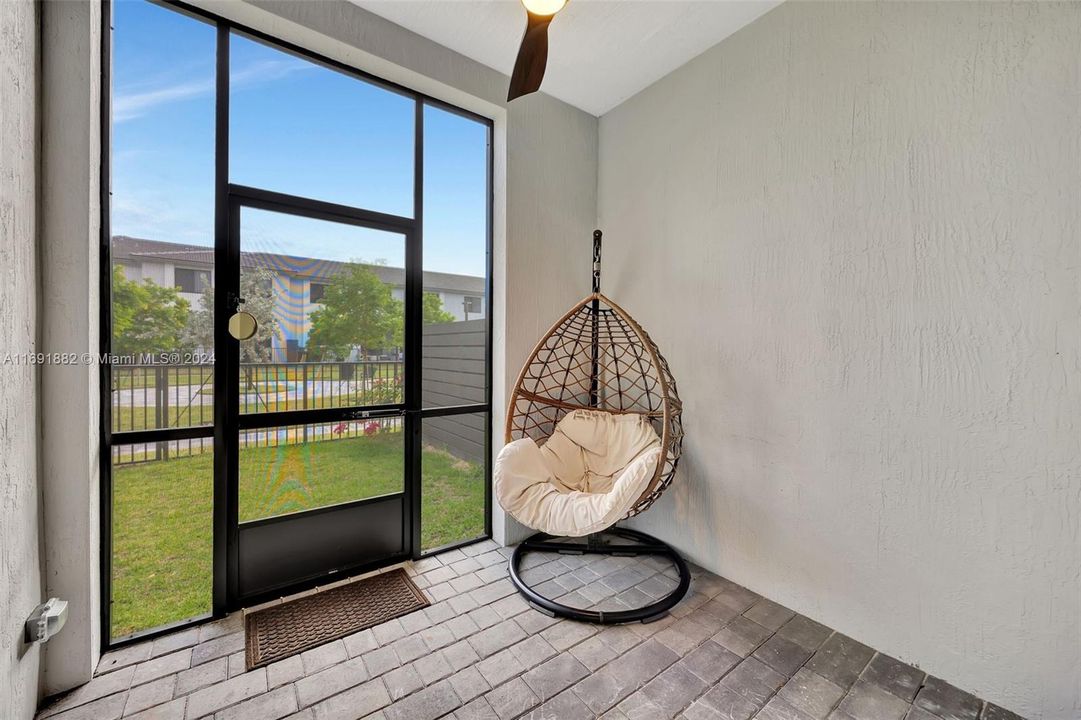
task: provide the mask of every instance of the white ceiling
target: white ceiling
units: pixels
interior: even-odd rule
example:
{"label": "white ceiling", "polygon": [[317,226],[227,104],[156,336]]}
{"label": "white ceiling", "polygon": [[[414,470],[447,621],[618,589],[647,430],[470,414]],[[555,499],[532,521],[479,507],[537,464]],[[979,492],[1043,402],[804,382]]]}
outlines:
{"label": "white ceiling", "polygon": [[[541,90],[598,117],[779,4],[782,0],[570,0],[549,27],[549,60]],[[511,72],[527,16],[519,0],[351,0],[359,6],[507,75]]]}

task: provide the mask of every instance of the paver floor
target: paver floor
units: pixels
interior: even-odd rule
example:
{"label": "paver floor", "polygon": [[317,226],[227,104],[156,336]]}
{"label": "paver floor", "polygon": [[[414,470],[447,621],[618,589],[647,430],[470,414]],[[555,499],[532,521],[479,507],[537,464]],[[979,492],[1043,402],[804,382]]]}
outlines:
{"label": "paver floor", "polygon": [[[368,717],[392,720],[541,718],[567,720],[576,718],[730,720],[1017,720],[1014,715],[724,579],[694,567],[690,594],[666,617],[653,623],[602,627],[551,618],[528,607],[507,579],[508,550],[488,541],[405,565],[432,602],[429,608],[246,673],[241,614],[119,649],[104,656],[93,681],[48,703],[37,717],[58,720],[282,720],[355,720]],[[674,584],[674,570],[663,563],[643,559],[545,554],[527,560],[526,579],[546,594],[580,607],[621,608],[665,594]]]}

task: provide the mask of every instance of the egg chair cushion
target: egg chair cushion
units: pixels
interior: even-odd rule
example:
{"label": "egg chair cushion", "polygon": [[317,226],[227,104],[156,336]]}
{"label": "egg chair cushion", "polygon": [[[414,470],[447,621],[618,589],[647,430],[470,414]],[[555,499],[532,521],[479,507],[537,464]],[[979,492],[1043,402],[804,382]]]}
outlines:
{"label": "egg chair cushion", "polygon": [[589,410],[575,410],[564,417],[556,426],[551,436],[539,446],[531,437],[515,440],[504,447],[497,458],[494,469],[494,486],[499,503],[509,514],[527,526],[551,535],[577,537],[603,530],[626,516],[654,477],[662,452],[661,442],[646,416]]}

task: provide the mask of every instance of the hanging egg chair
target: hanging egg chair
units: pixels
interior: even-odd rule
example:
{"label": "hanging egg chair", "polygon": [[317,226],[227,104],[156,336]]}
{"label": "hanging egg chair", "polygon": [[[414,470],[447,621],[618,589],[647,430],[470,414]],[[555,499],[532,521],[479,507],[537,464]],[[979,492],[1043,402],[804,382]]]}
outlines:
{"label": "hanging egg chair", "polygon": [[[685,562],[671,547],[651,536],[614,524],[647,510],[671,483],[680,457],[682,444],[681,403],[668,364],[648,334],[627,312],[600,292],[601,231],[593,232],[593,291],[558,320],[532,351],[510,395],[504,447],[497,458],[493,474],[497,499],[510,516],[539,532],[517,546],[510,563],[510,579],[530,604],[550,615],[605,624],[659,619],[686,594],[691,579]],[[524,581],[521,568],[529,552],[623,556],[657,556],[667,559],[679,574],[673,591],[644,606],[604,611],[574,607],[540,595]]]}

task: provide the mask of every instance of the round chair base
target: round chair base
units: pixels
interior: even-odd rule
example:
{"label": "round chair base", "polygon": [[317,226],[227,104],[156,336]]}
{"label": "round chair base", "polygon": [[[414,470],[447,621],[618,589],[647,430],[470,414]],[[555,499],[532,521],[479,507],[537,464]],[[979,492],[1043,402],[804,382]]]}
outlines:
{"label": "round chair base", "polygon": [[[543,533],[539,533],[520,543],[513,553],[509,566],[511,580],[519,592],[534,608],[551,616],[599,624],[647,623],[661,618],[685,596],[690,586],[690,572],[685,562],[674,549],[652,536],[630,529],[613,527],[581,539],[557,538]],[[532,551],[582,555],[640,556],[645,555],[665,557],[672,562],[679,574],[678,585],[668,594],[645,607],[614,611],[596,611],[572,607],[542,596],[526,584],[521,575],[520,565],[525,555]]]}

